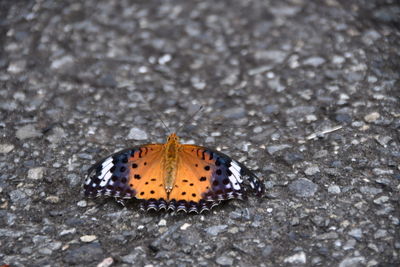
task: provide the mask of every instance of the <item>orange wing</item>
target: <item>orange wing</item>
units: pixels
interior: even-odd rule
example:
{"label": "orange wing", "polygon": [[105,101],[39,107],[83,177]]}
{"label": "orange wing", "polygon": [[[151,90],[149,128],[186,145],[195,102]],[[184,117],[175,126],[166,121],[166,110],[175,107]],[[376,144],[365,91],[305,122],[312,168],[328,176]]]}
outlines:
{"label": "orange wing", "polygon": [[242,198],[246,191],[243,185],[243,175],[247,175],[250,186],[257,192],[261,194],[263,190],[263,185],[253,173],[240,163],[219,152],[202,147],[193,145],[183,145],[179,152],[179,159],[176,179],[174,188],[170,194],[170,199],[179,202],[178,209],[186,209],[190,211],[202,211],[210,208],[210,206],[218,204],[219,201],[234,198]]}
{"label": "orange wing", "polygon": [[163,144],[150,144],[121,151],[109,156],[95,164],[89,169],[84,186],[84,192],[86,196],[93,197],[102,195],[106,195],[123,198],[130,198],[135,197],[139,199],[149,200],[150,208],[153,200],[164,199],[168,199],[163,184],[161,164]]}
{"label": "orange wing", "polygon": [[163,179],[164,169],[163,163],[164,144],[150,144],[121,151],[107,157],[97,163],[90,168],[84,184],[84,192],[86,196],[93,197],[104,195],[130,199],[134,197],[142,200],[141,208],[145,210],[158,210],[163,209],[194,212],[200,212],[210,209],[222,200],[237,198],[241,199],[247,190],[244,186],[243,176],[246,175],[249,186],[260,196],[264,190],[263,185],[253,173],[240,163],[219,152],[195,145],[181,145],[178,156],[177,172],[174,187],[170,193],[166,192]]}

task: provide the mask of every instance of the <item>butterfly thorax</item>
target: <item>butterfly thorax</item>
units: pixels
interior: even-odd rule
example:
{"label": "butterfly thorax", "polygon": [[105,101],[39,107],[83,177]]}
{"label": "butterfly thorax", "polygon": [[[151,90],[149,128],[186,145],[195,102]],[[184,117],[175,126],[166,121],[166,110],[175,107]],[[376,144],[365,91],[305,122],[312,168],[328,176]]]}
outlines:
{"label": "butterfly thorax", "polygon": [[174,133],[169,136],[165,145],[164,146],[165,154],[164,152],[165,157],[163,160],[164,165],[163,172],[165,190],[169,193],[171,192],[173,188],[175,183],[175,179],[177,171],[178,161],[179,160],[178,156],[178,152],[181,145],[179,142],[179,137]]}

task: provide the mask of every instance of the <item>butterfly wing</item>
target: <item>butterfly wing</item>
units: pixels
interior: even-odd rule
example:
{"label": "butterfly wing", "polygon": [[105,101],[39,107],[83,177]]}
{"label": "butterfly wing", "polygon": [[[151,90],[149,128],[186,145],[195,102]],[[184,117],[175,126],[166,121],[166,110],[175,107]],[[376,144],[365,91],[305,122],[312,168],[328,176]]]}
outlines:
{"label": "butterfly wing", "polygon": [[248,190],[244,185],[244,176],[248,177],[248,182],[251,188],[259,195],[263,194],[264,189],[263,185],[253,173],[242,164],[230,158],[225,154],[203,147],[192,145],[183,145],[179,152],[179,159],[176,179],[174,188],[170,195],[170,199],[179,202],[178,208],[196,211],[202,211],[210,208],[210,206],[218,204],[222,200],[237,198],[241,199]]}
{"label": "butterfly wing", "polygon": [[150,144],[121,151],[107,157],[95,164],[89,169],[83,186],[85,195],[89,197],[94,197],[104,195],[128,199],[133,197],[149,201],[149,207],[152,208],[152,203],[161,199],[167,199],[166,193],[164,189],[162,174],[162,160],[163,144]]}

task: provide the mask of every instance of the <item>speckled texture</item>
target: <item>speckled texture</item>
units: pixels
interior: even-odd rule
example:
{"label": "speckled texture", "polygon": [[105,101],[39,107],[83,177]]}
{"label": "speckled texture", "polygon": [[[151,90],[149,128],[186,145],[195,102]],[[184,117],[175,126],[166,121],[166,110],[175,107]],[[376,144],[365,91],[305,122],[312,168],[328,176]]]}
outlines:
{"label": "speckled texture", "polygon": [[[363,0],[205,1],[44,1],[1,1],[0,9],[0,263],[15,266],[110,266],[267,266],[400,266],[399,206],[400,158],[399,128],[400,6],[394,1]],[[216,148],[244,163],[264,180],[267,192],[263,198],[251,196],[245,201],[231,200],[202,215],[140,212],[138,202],[119,204],[112,199],[85,199],[81,191],[85,173],[95,161],[123,148],[149,142],[164,142],[168,133],[158,118],[161,114],[168,127],[174,129],[201,105],[205,106],[204,112],[179,132],[183,142]]]}

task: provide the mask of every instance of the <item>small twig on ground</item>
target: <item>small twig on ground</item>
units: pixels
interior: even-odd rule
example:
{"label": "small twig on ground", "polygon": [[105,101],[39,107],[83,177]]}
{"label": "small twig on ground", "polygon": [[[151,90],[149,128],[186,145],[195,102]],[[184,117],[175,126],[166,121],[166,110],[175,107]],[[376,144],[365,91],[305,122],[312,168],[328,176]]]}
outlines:
{"label": "small twig on ground", "polygon": [[311,134],[306,137],[306,140],[309,140],[314,139],[318,137],[320,137],[328,133],[330,133],[338,130],[344,127],[340,125],[341,126],[336,126],[331,128],[325,129],[325,130],[314,133]]}

